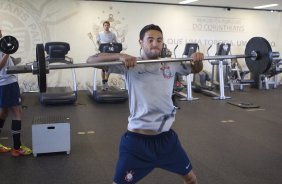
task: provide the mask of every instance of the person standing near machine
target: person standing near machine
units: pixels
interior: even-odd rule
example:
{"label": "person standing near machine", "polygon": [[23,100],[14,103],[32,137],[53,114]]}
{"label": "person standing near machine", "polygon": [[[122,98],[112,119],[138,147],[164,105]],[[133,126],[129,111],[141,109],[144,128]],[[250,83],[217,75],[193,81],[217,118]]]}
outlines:
{"label": "person standing near machine", "polygon": [[[104,21],[103,24],[103,28],[104,30],[97,35],[96,40],[99,47],[101,45],[99,44],[108,43],[112,43],[117,42],[116,35],[112,32],[110,30],[110,22],[108,21]],[[108,83],[109,74],[106,68],[104,68],[101,73],[102,83],[102,88],[103,90],[107,90],[109,88]]]}
{"label": "person standing near machine", "polygon": [[[14,64],[9,54],[6,54],[0,51],[0,132],[4,125],[4,123],[10,111],[12,115],[12,122],[11,129],[13,140],[14,147],[12,149],[1,144],[0,145],[0,153],[6,152],[10,151],[12,156],[17,157],[23,155],[29,155],[33,152],[31,151],[32,150],[21,144],[21,125],[22,123],[21,118],[22,116],[21,99],[17,76],[10,74],[6,74],[6,70],[8,66],[13,66]],[[2,38],[1,28],[0,30],[0,38]]]}

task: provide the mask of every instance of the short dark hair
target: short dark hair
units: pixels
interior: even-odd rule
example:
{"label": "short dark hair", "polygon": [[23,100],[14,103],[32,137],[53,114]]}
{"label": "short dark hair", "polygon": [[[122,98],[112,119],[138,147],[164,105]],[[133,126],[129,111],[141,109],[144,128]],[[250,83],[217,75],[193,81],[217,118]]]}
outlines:
{"label": "short dark hair", "polygon": [[150,24],[148,25],[147,25],[141,29],[139,36],[139,40],[143,40],[144,37],[146,32],[150,30],[154,30],[158,31],[162,33],[162,30],[161,29],[158,25]]}
{"label": "short dark hair", "polygon": [[104,27],[104,24],[109,24],[110,26],[110,22],[108,21],[104,21],[103,24]]}

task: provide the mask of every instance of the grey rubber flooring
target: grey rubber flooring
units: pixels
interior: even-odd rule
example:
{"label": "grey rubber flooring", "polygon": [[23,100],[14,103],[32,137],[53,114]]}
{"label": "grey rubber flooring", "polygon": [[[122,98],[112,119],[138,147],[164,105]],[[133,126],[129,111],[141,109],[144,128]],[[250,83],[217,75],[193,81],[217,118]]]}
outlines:
{"label": "grey rubber flooring", "polygon": [[[282,179],[282,88],[281,85],[278,89],[260,90],[248,88],[244,91],[226,92],[226,95],[233,97],[228,101],[234,101],[242,103],[252,103],[261,107],[253,109],[246,109],[228,104],[226,100],[215,100],[201,94],[193,93],[194,98],[199,96],[199,100],[191,102],[179,101],[180,109],[177,113],[177,117],[173,127],[178,134],[183,146],[188,153],[199,182],[199,184],[280,184]],[[30,156],[15,158],[11,157],[9,153],[0,153],[0,184],[111,184],[118,153],[118,146],[120,138],[126,129],[128,112],[128,103],[110,104],[99,104],[93,101],[86,91],[80,91],[76,105],[46,106],[40,105],[37,93],[23,93],[23,108],[22,142],[32,148],[32,122],[35,117],[42,117],[65,116],[70,118],[71,132],[71,150],[69,156],[65,152],[57,153],[40,154],[36,157]],[[138,183],[143,184],[183,184],[181,177],[172,173],[160,169],[156,169]],[[0,137],[0,143],[11,146],[12,142],[10,130],[11,123],[8,118]]]}

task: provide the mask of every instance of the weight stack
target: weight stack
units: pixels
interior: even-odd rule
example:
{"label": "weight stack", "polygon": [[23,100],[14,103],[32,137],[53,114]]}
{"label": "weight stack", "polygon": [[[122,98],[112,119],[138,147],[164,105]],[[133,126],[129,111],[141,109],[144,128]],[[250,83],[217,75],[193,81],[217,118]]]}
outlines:
{"label": "weight stack", "polygon": [[47,116],[45,117],[34,117],[32,125],[32,144],[33,154],[35,158],[38,154],[44,153],[63,152],[70,153],[70,147],[71,149],[70,140],[70,125],[69,118],[65,117],[57,116]]}

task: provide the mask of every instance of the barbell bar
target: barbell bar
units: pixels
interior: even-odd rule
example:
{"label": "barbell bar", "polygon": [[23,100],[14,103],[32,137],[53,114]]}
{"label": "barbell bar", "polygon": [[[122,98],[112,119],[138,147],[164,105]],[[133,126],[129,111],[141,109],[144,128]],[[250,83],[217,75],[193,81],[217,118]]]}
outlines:
{"label": "barbell bar", "polygon": [[[206,56],[205,55],[204,60],[221,60],[230,59],[245,58],[248,67],[250,72],[262,74],[268,70],[271,66],[274,57],[279,57],[279,52],[272,52],[271,46],[267,40],[261,37],[252,37],[248,42],[245,50],[245,54],[239,55],[228,55]],[[98,67],[110,66],[117,65],[122,65],[123,63],[122,61],[118,61],[95,63],[90,64],[86,63],[73,64],[63,65],[51,65],[45,60],[44,45],[42,44],[36,44],[36,61],[34,61],[32,65],[23,65],[11,66],[7,68],[7,74],[28,73],[32,73],[38,76],[38,83],[40,92],[46,92],[46,74],[49,73],[49,70],[66,69],[75,68]],[[143,60],[137,61],[137,64],[160,63],[169,62],[177,62],[192,61],[192,57],[188,58],[167,58],[148,60]]]}
{"label": "barbell bar", "polygon": [[[48,73],[49,70],[57,70],[64,69],[79,68],[96,67],[100,67],[117,65],[121,65],[124,63],[121,61],[113,61],[109,62],[91,63],[67,64],[69,65],[49,65],[46,61],[46,72]],[[40,66],[38,66],[37,62],[36,62],[32,65],[24,65],[12,66],[8,67],[7,72],[8,74],[27,73],[31,73],[36,74],[38,75]],[[137,61],[137,64],[162,63],[169,62],[177,62],[190,61],[193,59],[191,58],[161,58],[163,59],[143,60]],[[227,59],[244,58],[253,57],[255,56],[239,55],[229,55],[225,56],[210,56],[204,57],[204,60],[222,60]],[[60,59],[56,61],[60,62]]]}

